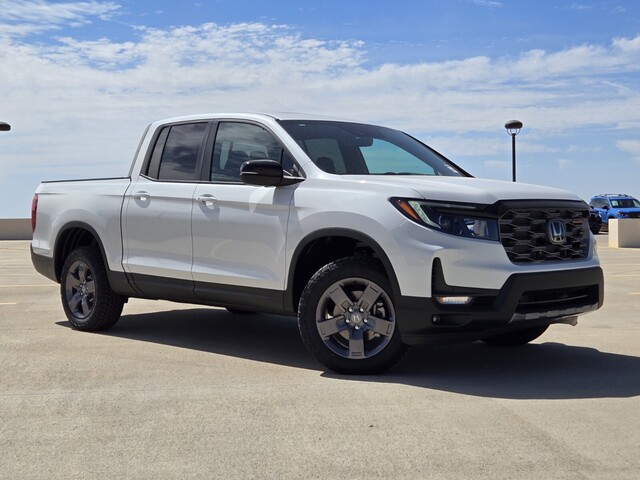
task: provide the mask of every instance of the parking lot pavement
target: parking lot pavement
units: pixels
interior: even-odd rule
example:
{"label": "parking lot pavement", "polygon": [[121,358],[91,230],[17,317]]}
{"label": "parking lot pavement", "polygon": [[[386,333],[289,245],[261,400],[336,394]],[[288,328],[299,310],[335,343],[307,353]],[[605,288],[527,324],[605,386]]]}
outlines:
{"label": "parking lot pavement", "polygon": [[277,478],[590,479],[640,479],[640,249],[609,249],[605,234],[597,237],[606,278],[605,307],[580,319],[577,327],[554,326],[533,344],[511,350],[479,345],[414,348],[392,372],[376,377],[342,377],[324,371],[303,349],[294,319],[263,315],[233,315],[221,309],[132,299],[126,306],[120,323],[104,334],[89,334],[72,330],[65,319],[58,295],[58,286],[33,271],[26,241],[0,242],[0,479],[115,478]]}

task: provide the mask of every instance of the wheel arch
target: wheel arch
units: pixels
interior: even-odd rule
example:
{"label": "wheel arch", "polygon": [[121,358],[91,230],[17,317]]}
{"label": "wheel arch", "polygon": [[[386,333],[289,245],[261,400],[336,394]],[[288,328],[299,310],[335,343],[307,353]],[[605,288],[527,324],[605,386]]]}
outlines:
{"label": "wheel arch", "polygon": [[383,248],[371,237],[361,232],[343,228],[329,228],[316,231],[304,237],[297,246],[292,256],[287,279],[287,286],[284,299],[284,307],[287,312],[296,313],[301,294],[309,280],[317,271],[325,265],[340,258],[359,254],[371,256],[379,261],[389,280],[394,298],[399,298],[400,290],[396,275],[392,265]]}
{"label": "wheel arch", "polygon": [[65,261],[69,254],[78,247],[97,245],[100,251],[105,267],[108,272],[104,247],[97,232],[88,224],[81,222],[72,222],[67,224],[59,231],[55,241],[54,252],[54,270],[57,281],[60,282],[62,269]]}

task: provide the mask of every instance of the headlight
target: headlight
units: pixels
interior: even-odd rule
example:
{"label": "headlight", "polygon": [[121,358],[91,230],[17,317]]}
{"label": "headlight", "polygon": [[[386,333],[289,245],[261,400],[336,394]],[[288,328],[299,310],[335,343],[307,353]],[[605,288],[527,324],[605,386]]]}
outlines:
{"label": "headlight", "polygon": [[497,219],[483,218],[475,213],[482,207],[477,205],[463,204],[454,204],[393,197],[389,200],[401,213],[411,220],[428,228],[452,235],[471,238],[499,241],[499,231]]}

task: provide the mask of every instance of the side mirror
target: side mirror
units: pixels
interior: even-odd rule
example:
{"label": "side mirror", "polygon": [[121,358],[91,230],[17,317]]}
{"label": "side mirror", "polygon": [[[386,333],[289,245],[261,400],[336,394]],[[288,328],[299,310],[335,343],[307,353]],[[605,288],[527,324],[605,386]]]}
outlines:
{"label": "side mirror", "polygon": [[296,176],[292,176],[288,173],[284,171],[280,163],[274,160],[262,159],[250,160],[243,163],[240,170],[240,178],[243,183],[251,185],[262,186],[286,186],[298,183],[304,181],[305,177]]}
{"label": "side mirror", "polygon": [[243,183],[259,186],[275,186],[280,185],[283,179],[284,172],[280,163],[273,160],[261,159],[259,160],[250,160],[243,163],[240,170],[240,178]]}

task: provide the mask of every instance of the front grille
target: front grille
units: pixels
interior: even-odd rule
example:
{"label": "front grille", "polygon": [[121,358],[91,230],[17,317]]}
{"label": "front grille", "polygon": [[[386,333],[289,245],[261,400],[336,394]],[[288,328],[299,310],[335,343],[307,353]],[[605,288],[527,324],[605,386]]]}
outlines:
{"label": "front grille", "polygon": [[[550,261],[565,261],[585,258],[588,253],[589,244],[588,209],[574,208],[539,208],[535,209],[510,209],[499,218],[501,242],[510,260],[514,263],[536,263]],[[561,244],[553,244],[549,237],[547,225],[549,221],[555,219],[563,221],[566,227],[566,241]]]}

